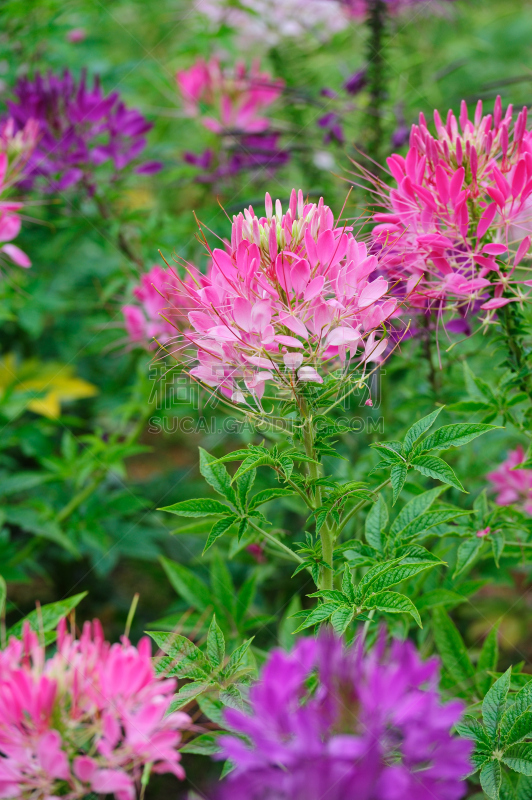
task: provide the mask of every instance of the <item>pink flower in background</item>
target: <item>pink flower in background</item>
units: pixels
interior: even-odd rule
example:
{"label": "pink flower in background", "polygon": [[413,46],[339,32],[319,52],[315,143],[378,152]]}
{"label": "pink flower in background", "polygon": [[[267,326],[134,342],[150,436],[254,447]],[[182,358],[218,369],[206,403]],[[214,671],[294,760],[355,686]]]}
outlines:
{"label": "pink flower in background", "polygon": [[190,267],[187,283],[181,281],[172,301],[179,313],[188,313],[189,329],[184,331],[176,354],[194,378],[221,391],[236,402],[244,402],[247,392],[259,403],[269,380],[288,391],[305,382],[323,383],[322,375],[330,369],[341,367],[347,369],[352,360],[361,366],[381,360],[388,344],[383,325],[396,310],[396,301],[387,297],[388,282],[377,275],[379,263],[376,256],[368,254],[365,243],[357,241],[347,226],[335,222],[332,212],[320,199],[318,204],[305,202],[302,192],[293,190],[288,209],[284,214],[279,200],[273,205],[270,195],[266,194],[266,215],[259,218],[251,207],[233,218],[230,252],[219,249],[212,251],[212,266],[206,278]]}
{"label": "pink flower in background", "polygon": [[461,310],[486,311],[489,317],[497,308],[526,297],[522,289],[524,278],[514,272],[529,250],[530,242],[526,221],[532,199],[532,139],[526,128],[527,108],[521,111],[512,127],[512,106],[503,116],[501,101],[498,97],[493,114],[483,116],[481,100],[477,105],[473,120],[469,119],[466,104],[462,102],[459,120],[449,111],[445,125],[435,110],[436,137],[431,134],[422,114],[419,124],[412,127],[409,152],[405,158],[396,154],[386,161],[398,188],[376,182],[377,199],[387,210],[375,214],[374,246],[381,251],[382,267],[391,279],[399,282],[399,292],[408,297],[410,304],[417,308],[439,312]]}
{"label": "pink flower in background", "polygon": [[85,40],[87,36],[87,31],[83,28],[74,28],[67,32],[66,37],[67,41],[71,43],[77,43],[81,42]]}
{"label": "pink flower in background", "polygon": [[[269,73],[261,72],[259,62],[255,60],[249,70],[243,62],[237,62],[233,70],[222,68],[219,59],[214,57],[207,61],[200,59],[189,69],[178,71],[176,75],[177,84],[182,96],[186,112],[192,116],[200,116],[204,126],[218,134],[233,130],[249,133],[263,132],[269,125],[269,120],[260,114],[279,97],[284,87],[284,82],[279,79],[273,79]],[[214,116],[207,116],[201,112],[200,103],[213,107]]]}
{"label": "pink flower in background", "polygon": [[495,470],[488,473],[486,477],[492,485],[492,490],[497,493],[495,500],[497,504],[503,506],[515,504],[532,517],[532,469],[525,469],[513,470],[516,466],[524,462],[525,458],[524,449],[520,446],[508,454],[507,459]]}
{"label": "pink flower in background", "polygon": [[57,653],[48,661],[36,634],[25,624],[22,641],[11,638],[5,650],[0,651],[0,797],[27,800],[64,796],[72,800],[85,797],[92,792],[115,795],[116,800],[136,800],[136,788],[146,764],[155,772],[170,772],[184,779],[178,749],[180,730],[189,724],[189,718],[183,713],[168,713],[176,681],[157,679],[152,665],[150,641],[143,638],[135,648],[124,636],[120,644],[111,645],[105,641],[99,622],[86,623],[79,639],[67,633],[64,619],[58,627]]}
{"label": "pink flower in background", "polygon": [[18,212],[24,207],[22,202],[10,200],[5,197],[15,182],[23,172],[35,147],[37,139],[37,124],[30,118],[22,130],[16,131],[13,119],[9,119],[0,125],[0,256],[7,257],[8,261],[24,268],[32,266],[28,256],[16,245],[11,242],[18,236],[21,226],[21,220]]}
{"label": "pink flower in background", "polygon": [[133,291],[135,298],[140,301],[140,305],[123,305],[122,310],[125,319],[126,329],[132,342],[141,342],[145,344],[155,338],[163,343],[176,333],[174,326],[164,318],[169,308],[169,296],[171,290],[175,291],[176,285],[176,279],[172,272],[155,264],[149,272],[142,276],[140,284]]}

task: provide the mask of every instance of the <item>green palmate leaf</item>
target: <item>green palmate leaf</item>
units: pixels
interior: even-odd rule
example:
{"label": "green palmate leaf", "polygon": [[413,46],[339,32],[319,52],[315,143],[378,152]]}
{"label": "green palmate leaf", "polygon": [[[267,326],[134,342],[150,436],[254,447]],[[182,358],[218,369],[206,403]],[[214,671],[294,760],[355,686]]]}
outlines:
{"label": "green palmate leaf", "polygon": [[404,463],[393,465],[390,473],[390,477],[393,493],[393,505],[396,502],[403,487],[407,476],[407,467]]}
{"label": "green palmate leaf", "polygon": [[231,509],[226,505],[214,499],[206,498],[198,498],[196,499],[183,501],[157,510],[164,511],[180,516],[187,517],[201,517],[211,515],[228,515],[233,513]]}
{"label": "green palmate leaf", "polygon": [[511,678],[512,669],[510,666],[507,671],[494,683],[484,698],[482,706],[482,713],[484,724],[489,735],[495,737],[503,716]]}
{"label": "green palmate leaf", "polygon": [[457,553],[457,558],[455,570],[453,576],[454,579],[463,572],[473,563],[483,546],[484,540],[475,536],[462,542],[459,547]]}
{"label": "green palmate leaf", "polygon": [[478,749],[491,753],[492,747],[492,743],[480,721],[469,715],[465,715],[460,722],[455,725],[455,728],[461,737],[476,741]]}
{"label": "green palmate leaf", "polygon": [[208,680],[211,668],[204,655],[190,640],[180,634],[164,632],[149,632],[150,636],[162,651],[168,655],[156,659],[155,669],[157,676],[187,678],[203,681]]}
{"label": "green palmate leaf", "polygon": [[442,607],[451,608],[461,603],[465,602],[466,598],[456,592],[445,589],[437,589],[424,593],[416,601],[419,612],[433,608]]}
{"label": "green palmate leaf", "polygon": [[379,495],[378,499],[371,508],[366,518],[365,525],[365,537],[367,542],[378,551],[382,553],[382,540],[381,533],[386,527],[388,523],[388,511],[382,495]]}
{"label": "green palmate leaf", "polygon": [[492,550],[494,559],[497,567],[499,567],[499,562],[504,548],[505,542],[505,538],[504,534],[500,531],[496,531],[490,535],[492,546]]}
{"label": "green palmate leaf", "polygon": [[480,774],[480,782],[483,790],[490,800],[498,800],[501,784],[501,767],[499,761],[495,760],[491,760],[482,767]]}
{"label": "green palmate leaf", "polygon": [[239,505],[242,510],[246,508],[249,492],[253,486],[256,478],[256,471],[253,469],[246,472],[236,480],[236,492]]}
{"label": "green palmate leaf", "polygon": [[222,665],[225,655],[225,639],[223,633],[217,624],[215,615],[213,615],[207,638],[207,656],[212,665],[216,668]]}
{"label": "green palmate leaf", "polygon": [[229,530],[238,520],[238,516],[233,514],[233,515],[226,517],[217,521],[211,529],[208,536],[203,552],[204,555],[215,542]]}
{"label": "green palmate leaf", "polygon": [[439,486],[415,497],[405,505],[392,524],[390,529],[390,533],[395,536],[401,532],[408,524],[421,515],[428,511],[435,500],[446,490],[447,486]]}
{"label": "green palmate leaf", "polygon": [[508,766],[515,771],[532,778],[532,743],[520,743],[509,748],[505,751],[501,760]]}
{"label": "green palmate leaf", "polygon": [[337,603],[330,602],[328,603],[324,603],[318,606],[310,612],[305,620],[294,632],[295,633],[320,623],[329,618],[331,615],[338,607]]}
{"label": "green palmate leaf", "polygon": [[508,732],[504,738],[502,743],[505,748],[515,744],[532,735],[532,711],[527,711],[518,717],[511,729]]}
{"label": "green palmate leaf", "polygon": [[441,428],[431,434],[418,445],[415,450],[415,455],[420,454],[434,450],[444,450],[454,447],[459,447],[465,445],[479,436],[491,430],[497,429],[498,426],[489,425],[481,423],[455,423]]}
{"label": "green palmate leaf", "polygon": [[200,459],[200,471],[205,479],[217,492],[223,496],[234,505],[236,505],[236,499],[234,490],[231,484],[231,479],[229,474],[224,465],[217,462],[207,451],[200,447],[199,449]]}
{"label": "green palmate leaf", "polygon": [[385,591],[375,594],[364,600],[364,608],[369,609],[373,609],[388,613],[406,613],[411,615],[415,620],[421,629],[422,626],[421,620],[418,611],[416,607],[409,598],[404,595],[394,592]]}
{"label": "green palmate leaf", "polygon": [[416,442],[422,434],[426,432],[432,425],[444,407],[442,406],[416,422],[406,433],[403,446],[403,454],[408,455],[412,450]]}
{"label": "green palmate leaf", "polygon": [[45,605],[31,612],[24,618],[7,630],[7,639],[11,636],[18,638],[22,635],[23,626],[25,622],[29,623],[32,630],[37,632],[41,631],[45,633],[55,630],[60,620],[67,616],[86,596],[89,592],[83,592],[61,601]]}
{"label": "green palmate leaf", "polygon": [[190,742],[180,747],[180,752],[200,755],[211,756],[217,754],[221,749],[218,741],[219,737],[225,733],[224,731],[214,731],[196,737]]}
{"label": "green palmate leaf", "polygon": [[492,627],[482,646],[477,665],[476,684],[483,697],[489,690],[492,683],[492,678],[488,673],[496,670],[498,659],[498,642],[497,638],[500,621]]}
{"label": "green palmate leaf", "polygon": [[425,476],[434,478],[442,482],[453,486],[463,492],[466,491],[449,465],[440,458],[433,456],[420,455],[413,458],[410,465]]}
{"label": "green palmate leaf", "polygon": [[354,615],[354,611],[353,607],[345,606],[341,606],[335,610],[331,616],[330,622],[336,633],[343,634],[349,625]]}
{"label": "green palmate leaf", "polygon": [[291,496],[295,494],[293,490],[279,487],[264,490],[259,492],[252,497],[249,506],[249,511],[253,510],[264,503],[277,498]]}
{"label": "green palmate leaf", "polygon": [[452,678],[457,682],[468,682],[474,678],[474,669],[461,636],[451,619],[441,607],[435,607],[433,614],[433,632],[436,645],[444,666]]}
{"label": "green palmate leaf", "polygon": [[249,649],[254,637],[249,638],[232,653],[226,666],[223,672],[225,678],[230,678],[240,667]]}
{"label": "green palmate leaf", "polygon": [[429,563],[415,564],[401,564],[392,568],[384,574],[380,575],[371,585],[371,592],[378,592],[398,584],[418,574],[424,570],[435,566],[434,562]]}
{"label": "green palmate leaf", "polygon": [[366,574],[362,578],[358,584],[356,592],[357,601],[360,601],[367,593],[373,583],[382,575],[390,570],[402,560],[399,557],[385,562],[376,564],[374,567],[370,568]]}
{"label": "green palmate leaf", "polygon": [[177,593],[190,605],[201,611],[205,610],[212,605],[212,599],[207,585],[192,572],[181,564],[172,561],[162,556],[160,559],[162,565],[171,584]]}
{"label": "green palmate leaf", "polygon": [[467,516],[470,512],[465,511],[458,509],[440,509],[442,510],[429,511],[419,516],[406,525],[398,536],[398,540],[407,540],[415,537],[433,527],[447,523],[461,516]]}

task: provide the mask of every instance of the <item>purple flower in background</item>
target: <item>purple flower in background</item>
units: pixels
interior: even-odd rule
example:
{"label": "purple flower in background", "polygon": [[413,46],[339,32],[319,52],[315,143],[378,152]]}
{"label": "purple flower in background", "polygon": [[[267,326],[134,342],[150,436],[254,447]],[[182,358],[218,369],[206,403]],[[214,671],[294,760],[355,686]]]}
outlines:
{"label": "purple flower in background", "polygon": [[[137,109],[128,109],[116,91],[105,97],[97,77],[91,89],[87,84],[85,73],[77,84],[70,72],[66,70],[61,77],[49,72],[46,76],[37,73],[33,79],[21,78],[14,87],[15,99],[7,103],[17,130],[22,130],[29,119],[33,119],[39,124],[38,143],[28,163],[22,185],[30,189],[40,177],[45,179],[44,192],[60,191],[81,183],[92,194],[97,182],[95,171],[99,165],[108,162],[112,165],[113,177],[137,158],[146,146],[145,134],[153,127]],[[138,172],[155,172],[162,166],[155,161],[137,166]]]}
{"label": "purple flower in background", "polygon": [[319,127],[325,129],[326,132],[323,140],[325,144],[335,141],[342,145],[345,140],[340,116],[334,112],[330,112],[318,119],[317,123]]}
{"label": "purple flower in background", "polygon": [[346,80],[343,87],[348,94],[355,95],[359,93],[367,84],[367,70],[364,68],[357,71]]}
{"label": "purple flower in background", "polygon": [[365,654],[361,642],[348,649],[330,635],[316,639],[301,639],[290,654],[279,650],[270,654],[259,681],[250,691],[251,714],[230,708],[225,713],[227,723],[233,734],[221,738],[222,756],[230,759],[236,768],[222,785],[220,800],[459,800],[466,792],[464,777],[470,770],[470,743],[451,735],[451,730],[462,714],[463,706],[459,700],[443,704],[438,690],[439,668],[437,658],[422,662],[412,642],[393,641],[388,651],[382,635],[372,651]]}

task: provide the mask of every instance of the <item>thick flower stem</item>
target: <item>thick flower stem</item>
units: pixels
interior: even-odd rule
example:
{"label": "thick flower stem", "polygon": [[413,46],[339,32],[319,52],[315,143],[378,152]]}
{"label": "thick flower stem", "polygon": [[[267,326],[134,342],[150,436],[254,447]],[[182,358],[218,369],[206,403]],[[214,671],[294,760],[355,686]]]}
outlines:
{"label": "thick flower stem", "polygon": [[369,28],[369,36],[367,48],[368,55],[367,60],[368,64],[367,70],[370,100],[368,111],[368,136],[366,150],[369,157],[375,161],[380,162],[383,136],[383,119],[384,105],[387,97],[386,86],[386,65],[384,54],[386,31],[386,5],[385,0],[369,0],[369,14],[367,23]]}

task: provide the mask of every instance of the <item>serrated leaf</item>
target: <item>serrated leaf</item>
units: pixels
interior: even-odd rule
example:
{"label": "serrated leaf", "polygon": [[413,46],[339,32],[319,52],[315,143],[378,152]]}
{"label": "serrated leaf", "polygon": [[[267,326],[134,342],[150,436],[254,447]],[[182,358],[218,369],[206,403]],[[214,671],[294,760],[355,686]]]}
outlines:
{"label": "serrated leaf", "polygon": [[254,637],[249,638],[232,653],[224,670],[224,676],[229,679],[239,668],[242,662],[245,657],[250,646],[253,641]]}
{"label": "serrated leaf", "polygon": [[482,713],[484,724],[489,735],[495,737],[504,713],[506,701],[510,685],[512,667],[509,667],[507,671],[494,683],[484,698],[482,705]]}
{"label": "serrated leaf", "polygon": [[474,669],[461,636],[451,619],[441,607],[435,607],[433,614],[433,633],[436,645],[444,666],[453,679],[458,683],[471,681],[474,676]]}
{"label": "serrated leaf", "polygon": [[520,743],[509,748],[505,751],[501,760],[508,766],[515,771],[529,777],[532,777],[532,743]]}
{"label": "serrated leaf", "polygon": [[498,659],[498,643],[497,638],[500,621],[491,629],[482,646],[477,665],[476,682],[479,690],[483,697],[489,690],[492,683],[492,679],[488,672],[496,671]]}
{"label": "serrated leaf", "polygon": [[324,603],[313,609],[302,624],[293,633],[297,633],[307,628],[320,623],[329,618],[331,615],[338,607],[336,603]]}
{"label": "serrated leaf", "polygon": [[446,490],[447,486],[439,486],[414,497],[404,506],[392,524],[390,530],[391,534],[396,535],[402,531],[408,524],[428,510],[436,499]]}
{"label": "serrated leaf", "polygon": [[457,553],[457,558],[455,570],[452,577],[455,578],[463,572],[475,559],[482,548],[484,542],[483,538],[473,537],[462,542],[459,547]]}
{"label": "serrated leaf", "polygon": [[386,527],[388,523],[388,509],[381,494],[371,508],[367,515],[365,523],[365,537],[367,542],[378,551],[382,553],[382,538],[381,533]]}
{"label": "serrated leaf", "polygon": [[358,602],[363,598],[374,582],[382,575],[390,570],[402,560],[399,557],[385,562],[378,562],[375,566],[370,568],[366,574],[360,580],[356,588],[356,597]]}
{"label": "serrated leaf", "polygon": [[216,515],[223,516],[233,514],[232,510],[226,505],[214,499],[206,498],[199,498],[180,502],[167,507],[159,508],[158,510],[168,512],[179,516],[188,517],[200,517],[212,515]]}
{"label": "serrated leaf", "polygon": [[442,606],[446,608],[452,608],[461,603],[465,602],[466,598],[456,592],[441,588],[424,593],[415,601],[419,611],[422,611]]}
{"label": "serrated leaf", "polygon": [[198,700],[198,704],[203,714],[210,720],[216,723],[221,728],[227,727],[224,715],[224,705],[219,699],[207,694],[202,696]]}
{"label": "serrated leaf", "polygon": [[330,622],[335,632],[341,635],[344,633],[354,616],[354,607],[342,606],[335,610],[331,616]]}
{"label": "serrated leaf", "polygon": [[221,747],[218,741],[220,735],[224,735],[225,731],[212,731],[212,732],[199,735],[189,742],[179,748],[181,753],[185,753],[210,756],[220,753]]}
{"label": "serrated leaf", "polygon": [[45,605],[29,613],[28,615],[8,629],[6,635],[8,640],[11,635],[19,639],[22,634],[23,626],[25,622],[29,623],[30,627],[33,631],[46,633],[55,630],[60,620],[68,616],[73,609],[88,595],[86,591],[60,601]]}
{"label": "serrated leaf", "polygon": [[477,745],[477,749],[491,753],[492,747],[492,743],[480,721],[469,715],[465,715],[454,727],[461,737],[471,740],[476,741]]}
{"label": "serrated leaf", "polygon": [[264,490],[259,492],[251,498],[249,505],[249,511],[252,511],[260,505],[274,499],[282,497],[294,496],[295,492],[293,490],[279,487]]}
{"label": "serrated leaf", "polygon": [[199,459],[200,472],[208,483],[220,494],[226,498],[231,503],[236,506],[236,499],[234,490],[231,484],[231,478],[225,466],[217,461],[203,448],[199,447],[200,461]]}
{"label": "serrated leaf", "polygon": [[194,681],[181,687],[171,704],[168,710],[168,714],[181,709],[205,691],[211,690],[214,684],[210,681]]}
{"label": "serrated leaf", "polygon": [[404,485],[407,475],[407,466],[401,463],[393,466],[390,473],[390,477],[393,493],[392,503],[394,506]]}
{"label": "serrated leaf", "polygon": [[401,564],[393,568],[375,580],[371,585],[371,592],[379,592],[398,584],[418,574],[422,571],[435,566],[434,562],[426,564]]}
{"label": "serrated leaf", "polygon": [[410,463],[412,467],[425,476],[434,478],[442,482],[455,487],[462,492],[466,491],[449,465],[441,459],[437,457],[420,455],[415,457]]}
{"label": "serrated leaf", "polygon": [[232,527],[239,519],[237,515],[233,515],[217,521],[213,526],[210,531],[203,551],[203,555],[209,550],[212,545]]}
{"label": "serrated leaf", "polygon": [[426,432],[432,425],[444,407],[442,406],[416,422],[406,433],[403,446],[403,454],[406,455],[410,454],[416,442],[422,434]]}
{"label": "serrated leaf", "polygon": [[167,656],[157,658],[155,662],[155,668],[157,676],[199,679],[203,681],[208,680],[211,669],[204,655],[195,644],[182,635],[171,632],[156,632],[149,632],[149,635]]}
{"label": "serrated leaf", "polygon": [[260,456],[252,455],[245,459],[238,468],[233,477],[232,482],[238,481],[245,473],[252,471],[261,466],[274,466],[276,462],[269,454]]}
{"label": "serrated leaf", "polygon": [[465,511],[458,509],[440,509],[442,510],[429,511],[417,517],[405,526],[397,538],[401,541],[416,537],[433,527],[447,523],[459,517],[468,515],[470,512]]}
{"label": "serrated leaf", "polygon": [[517,718],[512,727],[504,737],[502,744],[505,748],[515,744],[532,735],[532,711],[527,711]]}
{"label": "serrated leaf", "polygon": [[[501,721],[501,736],[505,736],[520,716],[527,711],[532,708],[532,681],[529,681],[521,688],[517,694],[513,696],[513,702],[506,711]],[[512,675],[513,679],[517,678],[517,675]]]}
{"label": "serrated leaf", "polygon": [[180,564],[164,557],[160,557],[160,561],[171,584],[177,593],[190,605],[201,611],[206,610],[212,603],[210,592],[206,584],[187,568]]}
{"label": "serrated leaf", "polygon": [[256,476],[256,470],[253,469],[248,471],[243,475],[240,476],[236,481],[236,489],[237,499],[241,509],[243,510],[246,508],[248,495],[255,482]]}
{"label": "serrated leaf", "polygon": [[223,662],[225,655],[225,639],[222,631],[216,621],[216,617],[214,614],[209,628],[206,647],[207,649],[207,656],[212,665],[216,668],[223,664]]}
{"label": "serrated leaf", "polygon": [[409,598],[402,594],[394,592],[383,591],[377,594],[372,595],[364,601],[363,606],[367,609],[374,609],[388,613],[406,613],[412,616],[415,620],[420,628],[423,628],[417,608]]}
{"label": "serrated leaf", "polygon": [[499,800],[499,794],[501,783],[501,767],[499,761],[495,760],[491,760],[482,767],[480,774],[480,782],[483,790],[490,800]]}
{"label": "serrated leaf", "polygon": [[435,450],[444,450],[454,447],[460,447],[468,443],[483,434],[498,427],[481,423],[456,423],[450,425],[444,426],[428,436],[415,449],[416,455]]}
{"label": "serrated leaf", "polygon": [[355,597],[355,591],[353,586],[351,573],[349,568],[346,566],[343,573],[342,582],[342,591],[349,599],[351,603],[354,603]]}

